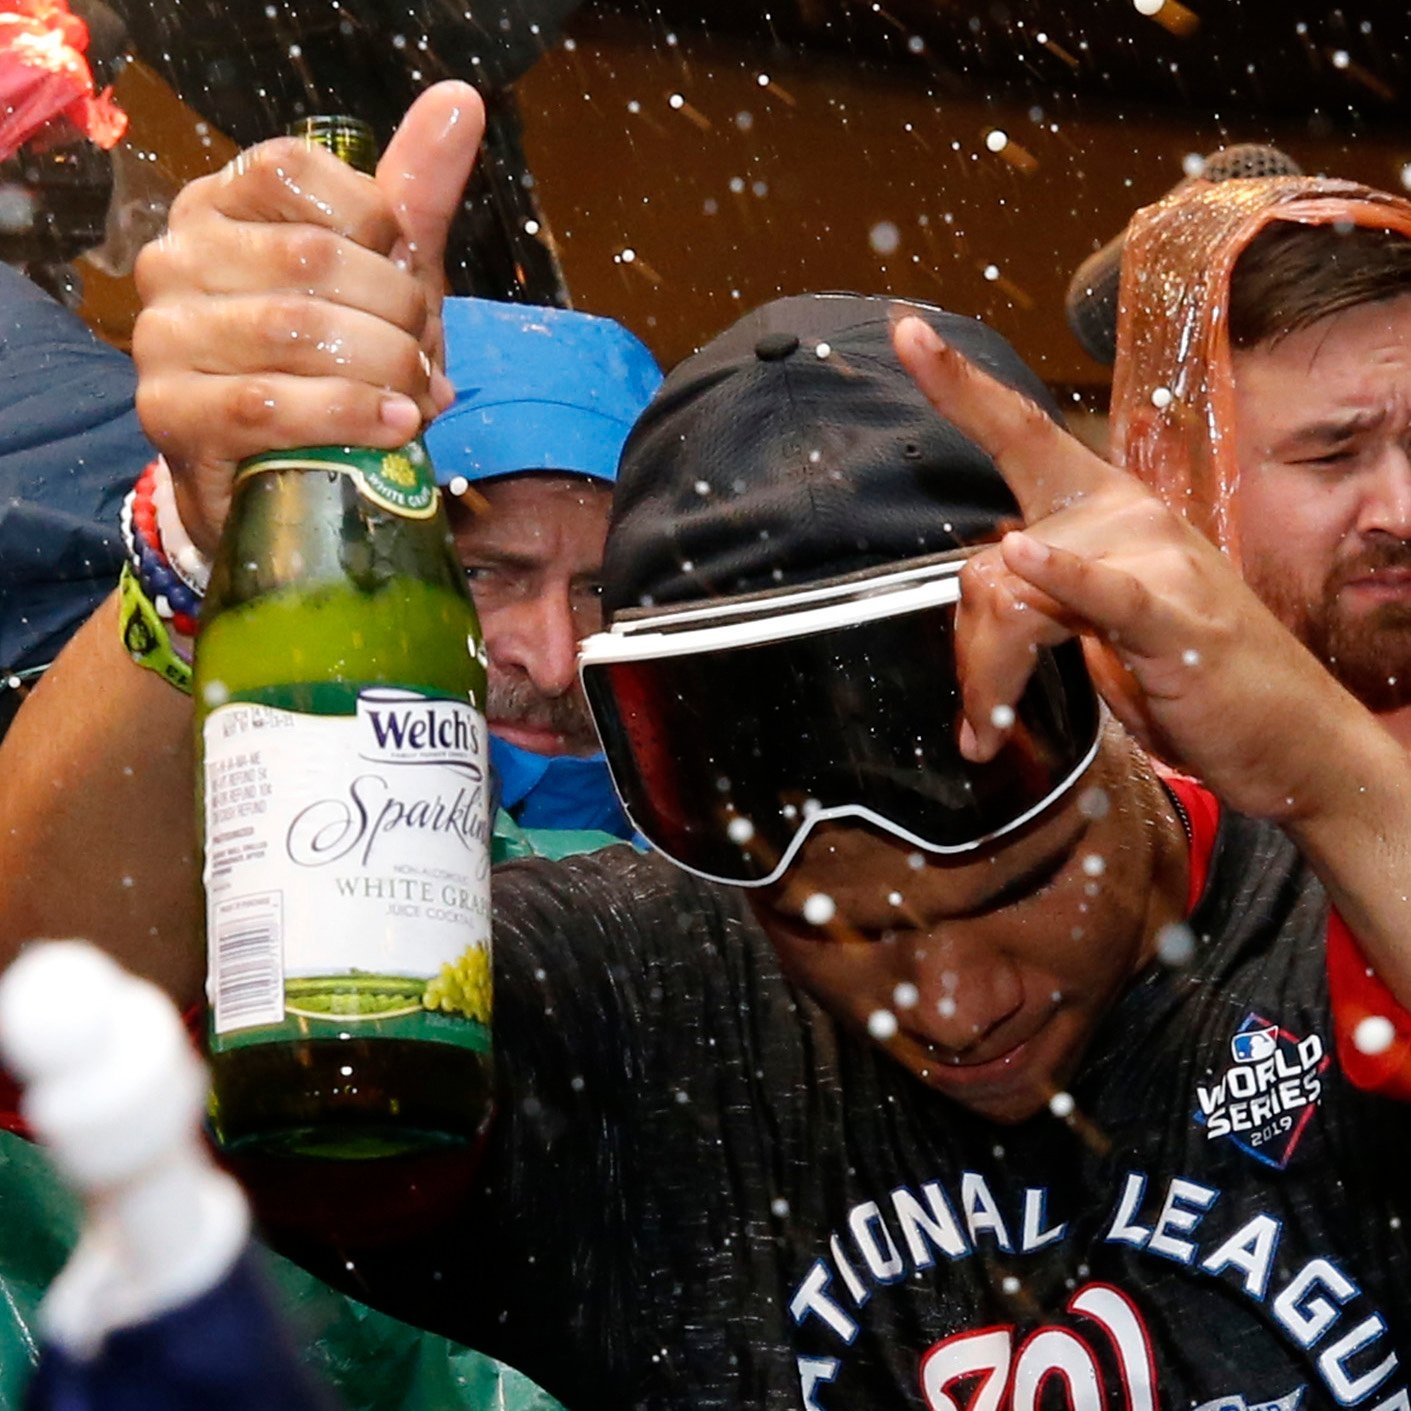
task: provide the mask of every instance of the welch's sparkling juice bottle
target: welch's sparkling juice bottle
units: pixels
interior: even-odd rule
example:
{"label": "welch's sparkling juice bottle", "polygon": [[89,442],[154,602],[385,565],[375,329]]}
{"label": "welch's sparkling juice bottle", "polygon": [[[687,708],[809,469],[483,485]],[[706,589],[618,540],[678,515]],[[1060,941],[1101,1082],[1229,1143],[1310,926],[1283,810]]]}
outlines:
{"label": "welch's sparkling juice bottle", "polygon": [[[338,1204],[337,1183],[353,1171],[352,1201],[365,1207],[372,1167],[402,1162],[421,1188],[438,1184],[421,1158],[440,1155],[469,1169],[489,1118],[491,1045],[489,845],[484,646],[463,570],[456,559],[429,459],[419,438],[394,452],[333,445],[271,453],[242,463],[204,606],[194,679],[206,908],[212,1127],[224,1150],[255,1190],[279,1186],[277,1164],[288,1160],[291,1190],[307,1186],[307,1162],[319,1164],[327,1201]],[[376,156],[370,128],[352,118],[309,118],[293,131],[370,173]]]}

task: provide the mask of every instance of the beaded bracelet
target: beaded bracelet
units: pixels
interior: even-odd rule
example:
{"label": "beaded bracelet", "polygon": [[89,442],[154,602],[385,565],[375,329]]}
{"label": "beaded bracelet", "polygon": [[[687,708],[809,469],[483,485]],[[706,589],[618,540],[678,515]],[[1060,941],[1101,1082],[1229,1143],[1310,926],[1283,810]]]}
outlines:
{"label": "beaded bracelet", "polygon": [[189,695],[192,690],[192,667],[177,654],[165,623],[153,603],[149,601],[131,564],[125,562],[120,575],[119,614],[120,640],[135,663],[157,673],[178,689]]}
{"label": "beaded bracelet", "polygon": [[120,523],[129,560],[145,597],[160,617],[170,622],[177,633],[188,638],[195,637],[201,600],[172,568],[162,549],[153,494],[156,475],[156,461],[146,467],[124,503]]}

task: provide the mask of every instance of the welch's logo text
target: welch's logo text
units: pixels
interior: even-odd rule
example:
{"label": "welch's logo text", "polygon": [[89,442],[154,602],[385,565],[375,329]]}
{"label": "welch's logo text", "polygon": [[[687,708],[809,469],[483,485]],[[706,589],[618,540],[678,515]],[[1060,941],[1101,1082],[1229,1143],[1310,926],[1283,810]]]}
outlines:
{"label": "welch's logo text", "polygon": [[478,715],[468,703],[449,699],[430,699],[411,692],[386,687],[361,691],[357,704],[361,758],[373,762],[402,765],[413,764],[451,765],[468,770],[478,777],[482,740]]}

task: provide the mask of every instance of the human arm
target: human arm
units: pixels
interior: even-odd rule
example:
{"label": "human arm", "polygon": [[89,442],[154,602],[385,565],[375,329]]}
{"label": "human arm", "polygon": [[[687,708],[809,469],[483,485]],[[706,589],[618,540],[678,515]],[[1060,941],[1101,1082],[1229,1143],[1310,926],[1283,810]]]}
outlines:
{"label": "human arm", "polygon": [[1027,527],[977,554],[965,571],[958,637],[970,753],[988,758],[1004,739],[1006,717],[1030,672],[1034,646],[1079,636],[1102,694],[1123,724],[1156,754],[1206,781],[1231,807],[1281,824],[1308,858],[1371,963],[1400,1005],[1411,1005],[1411,762],[1378,723],[1263,606],[1225,555],[1168,511],[1135,478],[1094,456],[1027,401],[946,349],[921,320],[903,319],[896,328],[897,352],[934,407],[992,455],[1021,504]]}
{"label": "human arm", "polygon": [[39,937],[83,937],[104,948],[125,965],[160,984],[183,1006],[199,998],[205,965],[195,942],[198,907],[190,698],[130,660],[119,639],[116,594],[81,627],[19,712],[0,750],[0,869],[7,881],[0,893],[0,958],[7,962],[26,941]]}
{"label": "human arm", "polygon": [[[169,456],[188,530],[207,550],[214,546],[229,500],[230,477],[239,458],[260,449],[349,440],[390,447],[402,443],[439,402],[431,357],[421,355],[437,337],[443,240],[480,138],[480,102],[465,84],[444,84],[417,100],[371,182],[322,152],[284,140],[264,144],[228,168],[187,188],[173,209],[169,233],[141,256],[144,310],[137,328],[138,405],[148,436]],[[0,876],[0,964],[34,935],[84,935],[114,952],[127,966],[164,984],[183,1002],[197,997],[202,965],[193,943],[198,906],[189,699],[127,658],[118,640],[115,605],[110,599],[78,634],[25,706],[0,749]]]}

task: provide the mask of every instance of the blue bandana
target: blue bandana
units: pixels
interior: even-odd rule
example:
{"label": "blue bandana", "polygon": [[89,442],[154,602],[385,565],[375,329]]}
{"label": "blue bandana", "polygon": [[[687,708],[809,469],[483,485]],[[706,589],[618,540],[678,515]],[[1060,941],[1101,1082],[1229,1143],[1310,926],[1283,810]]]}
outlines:
{"label": "blue bandana", "polygon": [[490,762],[498,787],[498,802],[522,828],[600,830],[624,839],[631,838],[634,831],[618,801],[603,754],[546,756],[524,750],[491,734],[490,739]]}

